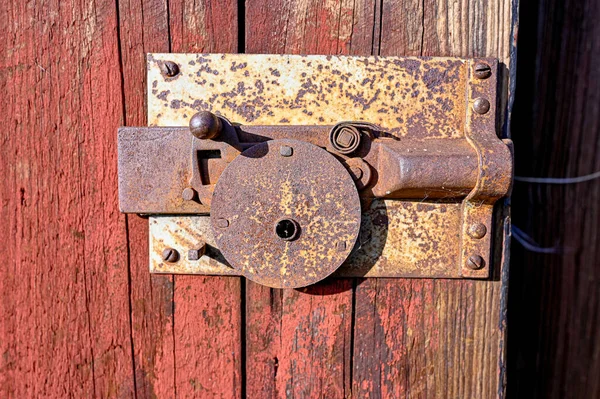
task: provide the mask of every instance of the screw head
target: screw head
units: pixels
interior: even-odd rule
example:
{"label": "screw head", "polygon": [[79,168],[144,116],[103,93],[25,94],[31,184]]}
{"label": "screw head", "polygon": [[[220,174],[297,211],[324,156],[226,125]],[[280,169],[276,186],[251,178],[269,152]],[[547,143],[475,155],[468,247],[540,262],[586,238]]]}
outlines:
{"label": "screw head", "polygon": [[484,63],[477,63],[474,67],[474,76],[479,79],[486,79],[490,77],[492,72],[491,73],[491,68],[488,64]]}
{"label": "screw head", "polygon": [[162,253],[162,260],[168,263],[174,263],[178,261],[179,259],[179,255],[178,251],[172,248],[165,248]]}
{"label": "screw head", "polygon": [[288,157],[292,156],[293,152],[293,148],[288,146],[281,146],[280,149],[280,155],[285,156],[283,157]]}
{"label": "screw head", "polygon": [[210,112],[206,111],[200,111],[191,117],[189,124],[190,131],[192,135],[199,139],[211,139],[217,137],[221,131],[222,125],[220,120],[217,116]]}
{"label": "screw head", "polygon": [[485,225],[481,223],[474,223],[469,226],[469,227],[467,231],[468,235],[473,238],[477,239],[481,239],[482,238],[486,235],[487,231],[487,229]]}
{"label": "screw head", "polygon": [[485,262],[483,258],[479,255],[471,255],[467,260],[466,265],[469,269],[476,270],[482,269],[485,265]]}
{"label": "screw head", "polygon": [[180,71],[178,64],[172,61],[164,61],[159,63],[159,67],[161,70],[161,72],[164,76],[169,77],[174,77],[178,75]]}
{"label": "screw head", "polygon": [[193,188],[189,187],[188,187],[184,189],[182,193],[182,198],[186,201],[191,201],[195,199],[197,194],[195,190]]}
{"label": "screw head", "polygon": [[476,98],[473,104],[473,109],[476,113],[480,114],[484,114],[488,112],[490,108],[490,103],[487,99],[481,98]]}

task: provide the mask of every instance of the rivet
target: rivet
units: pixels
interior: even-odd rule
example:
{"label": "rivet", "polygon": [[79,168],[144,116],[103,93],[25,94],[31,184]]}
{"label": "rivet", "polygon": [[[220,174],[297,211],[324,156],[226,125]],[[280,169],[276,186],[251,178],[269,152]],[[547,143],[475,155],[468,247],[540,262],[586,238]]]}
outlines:
{"label": "rivet", "polygon": [[178,261],[179,259],[179,255],[178,251],[172,248],[165,248],[162,253],[162,257],[163,261],[170,263],[174,263]]}
{"label": "rivet", "polygon": [[191,201],[195,199],[197,194],[195,190],[193,188],[189,187],[188,187],[184,189],[182,193],[182,198],[186,201]]}
{"label": "rivet", "polygon": [[172,61],[164,61],[159,63],[159,68],[161,69],[161,73],[165,76],[170,77],[174,77],[179,74],[180,70],[178,64]]}
{"label": "rivet", "polygon": [[481,98],[476,98],[473,104],[473,109],[476,113],[480,114],[484,114],[488,112],[490,108],[490,103],[487,99]]}
{"label": "rivet", "polygon": [[211,139],[216,137],[220,134],[222,127],[221,121],[217,116],[210,112],[206,111],[201,111],[192,116],[189,123],[189,128],[192,135],[199,139]]}
{"label": "rivet", "polygon": [[477,63],[474,67],[474,76],[479,79],[486,79],[490,77],[492,72],[491,73],[491,68],[488,64],[484,63]]}
{"label": "rivet", "polygon": [[473,270],[477,270],[481,269],[485,266],[485,262],[483,258],[479,255],[472,255],[467,259],[466,266],[471,269]]}
{"label": "rivet", "polygon": [[481,239],[482,238],[486,235],[487,231],[487,229],[485,225],[481,223],[474,223],[469,226],[469,227],[467,231],[468,235],[473,238],[477,239]]}
{"label": "rivet", "polygon": [[220,218],[216,220],[215,224],[218,228],[222,228],[223,229],[228,227],[229,225],[229,221],[226,219],[224,218]]}
{"label": "rivet", "polygon": [[292,156],[293,152],[293,148],[288,146],[281,146],[280,149],[280,155],[285,156],[283,157],[288,157]]}

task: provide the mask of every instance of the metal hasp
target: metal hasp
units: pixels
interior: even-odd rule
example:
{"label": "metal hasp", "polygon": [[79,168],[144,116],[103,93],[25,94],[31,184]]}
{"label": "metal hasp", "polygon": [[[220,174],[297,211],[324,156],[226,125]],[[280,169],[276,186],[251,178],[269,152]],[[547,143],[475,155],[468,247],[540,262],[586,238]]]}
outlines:
{"label": "metal hasp", "polygon": [[119,129],[119,199],[122,212],[150,215],[150,268],[151,272],[243,276],[270,287],[289,288],[308,286],[329,276],[352,277],[490,278],[497,246],[502,246],[504,226],[494,225],[495,203],[510,192],[512,177],[512,155],[510,142],[497,137],[496,93],[498,61],[489,59],[240,55],[149,54],[149,124],[154,127],[126,127]]}

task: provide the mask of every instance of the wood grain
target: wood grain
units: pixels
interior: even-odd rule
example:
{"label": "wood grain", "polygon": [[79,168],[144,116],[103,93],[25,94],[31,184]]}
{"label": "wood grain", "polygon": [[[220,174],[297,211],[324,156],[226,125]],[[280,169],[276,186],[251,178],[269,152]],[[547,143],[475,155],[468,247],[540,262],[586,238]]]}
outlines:
{"label": "wood grain", "polygon": [[[352,347],[351,338],[353,307],[353,280],[327,280],[314,287],[300,290],[282,290],[265,288],[249,281],[246,282],[246,332],[247,392],[250,397],[349,397],[351,393],[351,367]],[[364,11],[375,4],[357,4],[348,1],[308,2],[280,1],[246,1],[246,53],[294,53],[329,54],[370,53],[371,41],[361,41],[370,49],[364,50],[358,48],[358,43],[352,48],[353,27],[358,26],[361,32],[369,32],[372,20],[354,19],[354,7],[359,7],[365,18],[370,15]]]}
{"label": "wood grain", "polygon": [[[174,305],[173,300],[173,276],[148,275],[148,220],[135,215],[127,215],[130,281],[131,330],[133,345],[133,361],[136,395],[142,397],[174,398],[176,390],[175,381],[175,362],[173,324]],[[119,45],[121,57],[125,117],[123,125],[145,126],[147,118],[145,99],[146,63],[146,53],[154,51],[169,51],[170,43],[167,3],[163,1],[119,1]]]}
{"label": "wood grain", "polygon": [[[242,344],[243,336],[241,279],[236,277],[217,277],[197,278],[197,276],[175,276],[174,281],[174,339],[176,386],[177,397],[212,397],[233,398],[242,396],[243,382],[242,368],[243,364]],[[203,1],[184,0],[169,2],[171,52],[236,52],[238,48],[238,25],[237,2],[232,0],[220,1]]]}
{"label": "wood grain", "polygon": [[[553,185],[516,183],[513,202],[515,224],[541,246],[561,248],[560,253],[545,254],[528,251],[516,242],[513,246],[509,322],[512,326],[509,331],[509,393],[510,397],[537,398],[600,398],[600,244],[600,179],[577,184]],[[513,127],[516,152],[516,175],[553,178],[583,176],[600,170],[600,44],[600,5],[595,1],[567,1],[539,0],[522,3],[523,21],[519,42],[518,96],[515,105]]]}
{"label": "wood grain", "polygon": [[[380,279],[376,281],[367,280],[357,285],[356,296],[353,391],[364,397],[495,397],[504,395],[504,342],[505,338],[503,281],[433,280],[428,281]],[[508,68],[511,40],[511,9],[508,1],[492,1],[484,9],[477,3],[471,3],[467,6],[443,1],[426,1],[422,4],[403,2],[384,1],[382,5],[381,31],[377,50],[379,55],[420,55],[487,56],[500,58]]]}
{"label": "wood grain", "polygon": [[125,397],[134,395],[129,314],[127,248],[125,218],[117,211],[115,130],[123,120],[119,50],[117,38],[117,16],[114,1],[61,4],[50,2],[35,5],[14,1],[0,4],[0,30],[5,43],[1,48],[2,121],[0,169],[3,175],[0,238],[4,244],[1,286],[0,397]]}
{"label": "wood grain", "polygon": [[[355,291],[352,360],[352,394],[361,397],[491,397],[502,396],[504,391],[504,281],[483,282],[429,280],[358,280]],[[477,3],[459,4],[442,1],[409,2],[397,1],[344,3],[339,1],[325,2],[249,1],[246,5],[246,51],[263,53],[278,52],[352,54],[484,56],[496,56],[508,64],[511,45],[511,4],[507,1],[491,1],[486,8]],[[248,393],[253,386],[266,387],[259,393],[276,398],[285,394],[279,387],[295,383],[291,373],[281,366],[282,342],[298,337],[281,329],[288,321],[279,301],[287,293],[257,287],[247,282],[247,303],[247,325]],[[308,370],[314,382],[328,374],[334,363],[323,362],[319,369]],[[301,304],[300,312],[311,312],[311,308]],[[345,347],[333,348],[328,351],[346,351]],[[337,301],[339,297],[334,296],[328,301]]]}
{"label": "wood grain", "polygon": [[[345,54],[497,56],[508,65],[511,48],[512,1],[329,1],[248,0],[238,15],[238,2],[177,0],[115,1],[100,0],[93,3],[59,2],[26,3],[14,1],[0,3],[0,31],[7,44],[0,48],[0,87],[4,90],[0,152],[1,196],[0,253],[4,258],[0,288],[0,397],[284,397],[491,397],[503,395],[505,281],[331,280],[305,290],[272,290],[233,278],[147,275],[147,221],[136,216],[126,218],[117,211],[115,129],[120,125],[145,125],[145,51],[234,52],[239,50],[238,20],[243,22],[246,52]],[[572,324],[595,311],[593,307],[567,319]],[[566,357],[565,330],[557,354]],[[568,290],[566,295],[583,305],[585,299]],[[586,324],[587,330],[574,330],[585,336],[594,326]],[[544,375],[555,375],[558,362]],[[586,346],[578,354],[594,352]],[[556,382],[552,392],[562,392]],[[594,121],[581,125],[594,128]],[[568,361],[577,365],[575,354]],[[569,282],[577,276],[566,273]]]}

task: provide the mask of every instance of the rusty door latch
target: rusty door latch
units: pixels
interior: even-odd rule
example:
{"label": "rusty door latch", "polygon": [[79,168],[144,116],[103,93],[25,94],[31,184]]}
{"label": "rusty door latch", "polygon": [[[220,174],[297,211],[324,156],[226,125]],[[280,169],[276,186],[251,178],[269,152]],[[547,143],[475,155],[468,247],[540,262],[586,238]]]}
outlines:
{"label": "rusty door latch", "polygon": [[[338,57],[333,61],[327,57],[216,55],[209,56],[160,54],[149,57],[149,113],[161,123],[162,113],[172,112],[188,122],[186,127],[124,127],[118,130],[119,160],[119,196],[121,212],[150,215],[151,272],[168,273],[242,275],[263,285],[280,288],[304,287],[330,276],[489,278],[493,264],[492,247],[502,242],[494,232],[494,204],[509,193],[512,180],[512,155],[509,141],[497,138],[496,60]],[[234,75],[244,68],[248,72],[233,91],[221,92],[203,76]],[[326,120],[328,103],[349,103],[347,115],[359,121],[334,119],[345,110],[334,109]],[[180,77],[164,74],[166,58],[177,58]],[[262,119],[279,123],[255,123],[256,104],[261,102],[268,115]],[[315,68],[321,74],[319,83],[301,84]],[[274,66],[284,61],[292,65],[286,77]],[[181,86],[171,99],[157,86],[174,87]],[[309,103],[291,100],[309,93],[317,99]],[[380,96],[396,100],[383,108]],[[382,83],[386,93],[374,89],[376,81]],[[249,82],[254,82],[254,90],[239,89]],[[264,74],[272,78],[265,88]],[[348,73],[338,71],[343,65]]]}

